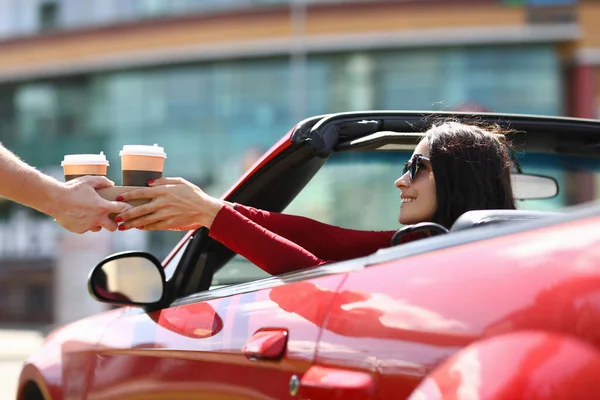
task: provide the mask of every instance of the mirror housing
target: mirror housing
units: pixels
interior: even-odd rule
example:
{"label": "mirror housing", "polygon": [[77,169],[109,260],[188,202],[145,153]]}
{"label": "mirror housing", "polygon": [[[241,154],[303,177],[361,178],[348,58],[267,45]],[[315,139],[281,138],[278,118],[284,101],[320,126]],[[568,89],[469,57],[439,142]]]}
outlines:
{"label": "mirror housing", "polygon": [[559,192],[559,186],[557,180],[547,176],[523,173],[510,174],[511,176],[513,195],[516,200],[548,199],[557,196]]}
{"label": "mirror housing", "polygon": [[157,306],[163,302],[166,296],[167,288],[164,270],[162,265],[153,255],[143,252],[134,251],[114,254],[104,259],[91,271],[88,281],[88,289],[91,296],[98,301],[112,304],[145,307]]}

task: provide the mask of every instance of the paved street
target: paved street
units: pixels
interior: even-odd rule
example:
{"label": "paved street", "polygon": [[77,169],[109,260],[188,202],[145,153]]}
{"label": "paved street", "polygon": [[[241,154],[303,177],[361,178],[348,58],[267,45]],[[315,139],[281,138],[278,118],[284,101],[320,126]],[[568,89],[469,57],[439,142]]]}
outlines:
{"label": "paved street", "polygon": [[24,360],[32,353],[38,349],[43,340],[43,335],[36,331],[0,329],[0,400],[14,400],[16,396],[17,380]]}

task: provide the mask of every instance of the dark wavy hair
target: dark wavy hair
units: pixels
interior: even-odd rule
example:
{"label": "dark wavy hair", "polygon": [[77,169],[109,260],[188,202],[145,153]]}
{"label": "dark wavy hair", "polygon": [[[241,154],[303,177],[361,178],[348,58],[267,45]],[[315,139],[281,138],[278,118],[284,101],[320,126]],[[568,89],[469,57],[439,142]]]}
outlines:
{"label": "dark wavy hair", "polygon": [[512,149],[506,138],[508,131],[496,126],[485,127],[453,121],[443,121],[432,126],[425,134],[424,138],[427,142],[436,188],[437,207],[432,221],[442,225],[449,229],[459,216],[468,211],[487,209],[516,209],[511,182],[511,171],[513,167]]}

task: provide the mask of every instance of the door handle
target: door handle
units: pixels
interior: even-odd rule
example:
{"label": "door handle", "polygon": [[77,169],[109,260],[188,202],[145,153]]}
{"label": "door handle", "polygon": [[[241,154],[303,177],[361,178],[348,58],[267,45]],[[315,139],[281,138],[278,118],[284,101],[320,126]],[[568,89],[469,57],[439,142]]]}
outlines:
{"label": "door handle", "polygon": [[271,328],[264,328],[254,333],[251,338],[247,341],[242,350],[243,354],[250,359],[255,360],[278,360],[282,358],[287,348],[288,334],[287,329]]}
{"label": "door handle", "polygon": [[305,399],[326,398],[332,400],[370,400],[375,398],[375,382],[371,373],[334,368],[330,368],[313,365],[302,377],[300,381],[299,398],[303,400]]}

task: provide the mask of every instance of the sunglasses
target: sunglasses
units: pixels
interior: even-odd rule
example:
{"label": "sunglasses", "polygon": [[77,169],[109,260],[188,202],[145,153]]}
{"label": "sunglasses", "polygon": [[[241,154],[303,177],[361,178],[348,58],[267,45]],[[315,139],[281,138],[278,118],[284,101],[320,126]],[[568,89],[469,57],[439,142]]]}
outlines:
{"label": "sunglasses", "polygon": [[420,154],[415,154],[410,160],[405,163],[404,167],[403,174],[409,173],[409,177],[411,184],[418,173],[420,168],[425,168],[425,163],[430,163],[430,159]]}

